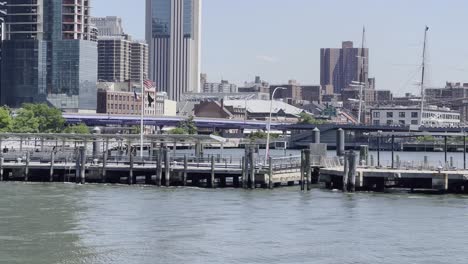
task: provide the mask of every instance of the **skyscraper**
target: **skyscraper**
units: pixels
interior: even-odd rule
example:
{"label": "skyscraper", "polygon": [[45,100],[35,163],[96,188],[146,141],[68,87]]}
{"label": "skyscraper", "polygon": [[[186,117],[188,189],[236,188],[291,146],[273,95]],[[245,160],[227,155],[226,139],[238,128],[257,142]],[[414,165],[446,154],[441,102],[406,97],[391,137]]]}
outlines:
{"label": "skyscraper", "polygon": [[44,102],[66,111],[91,110],[96,110],[97,54],[97,46],[96,42],[91,41],[91,29],[89,23],[90,0],[6,0],[8,15],[6,21],[6,39],[4,43],[4,60],[2,60],[2,82],[1,105],[5,104],[11,107],[19,107],[24,103]]}
{"label": "skyscraper", "polygon": [[122,20],[120,17],[112,16],[108,16],[104,17],[91,17],[90,20],[91,24],[95,25],[98,29],[98,36],[120,36],[124,35]]}
{"label": "skyscraper", "polygon": [[98,44],[98,80],[101,82],[122,82],[129,81],[141,83],[143,80],[147,79],[148,71],[148,45],[141,42],[128,40],[121,37],[99,37]]}
{"label": "skyscraper", "polygon": [[184,92],[200,92],[200,66],[201,0],[146,0],[146,39],[149,46],[149,73],[150,77],[156,84],[158,91],[167,92],[170,99],[178,101]]}
{"label": "skyscraper", "polygon": [[366,83],[368,82],[368,72],[369,51],[368,49],[356,48],[353,47],[353,42],[349,41],[342,42],[342,48],[329,48],[321,49],[321,84],[322,88],[332,85],[334,93],[341,93],[344,89],[349,88],[352,81],[356,81],[357,82],[362,81]]}

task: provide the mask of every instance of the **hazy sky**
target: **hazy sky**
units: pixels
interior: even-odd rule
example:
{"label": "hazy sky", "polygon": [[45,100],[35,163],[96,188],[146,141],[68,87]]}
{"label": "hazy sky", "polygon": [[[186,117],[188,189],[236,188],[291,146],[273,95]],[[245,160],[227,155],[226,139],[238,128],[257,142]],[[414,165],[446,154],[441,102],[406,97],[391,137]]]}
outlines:
{"label": "hazy sky", "polygon": [[[360,46],[362,26],[365,25],[367,33],[366,45],[370,50],[370,75],[376,77],[377,89],[389,89],[398,94],[417,91],[416,83],[419,79],[424,29],[426,24],[430,27],[428,50],[429,58],[428,83],[432,86],[444,86],[446,81],[468,82],[468,45],[467,40],[468,24],[466,16],[468,1],[464,0],[332,0],[203,0],[202,72],[208,73],[209,81],[218,81],[223,78],[238,84],[252,80],[256,74],[271,83],[285,83],[289,79],[294,79],[304,84],[320,84],[320,63],[319,59],[320,47],[340,47],[342,40],[353,40],[356,46]],[[126,31],[139,39],[144,39],[144,12],[145,0],[93,0],[93,16],[117,15],[123,18]]]}

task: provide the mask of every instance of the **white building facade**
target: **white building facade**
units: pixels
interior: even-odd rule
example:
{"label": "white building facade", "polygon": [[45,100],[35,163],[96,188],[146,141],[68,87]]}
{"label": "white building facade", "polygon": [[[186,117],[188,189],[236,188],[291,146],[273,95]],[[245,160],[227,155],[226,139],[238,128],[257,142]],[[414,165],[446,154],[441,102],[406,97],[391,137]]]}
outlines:
{"label": "white building facade", "polygon": [[146,0],[146,41],[149,46],[149,76],[156,84],[158,91],[166,92],[171,100],[179,101],[182,94],[189,92],[200,92],[200,86],[201,18],[201,0]]}
{"label": "white building facade", "polygon": [[[373,125],[419,125],[420,118],[420,108],[416,107],[410,107],[397,106],[393,107],[384,107],[371,109],[371,119]],[[424,126],[439,127],[456,127],[460,125],[460,113],[453,111],[448,108],[440,108],[433,106],[429,106],[424,110],[423,115],[422,122]]]}

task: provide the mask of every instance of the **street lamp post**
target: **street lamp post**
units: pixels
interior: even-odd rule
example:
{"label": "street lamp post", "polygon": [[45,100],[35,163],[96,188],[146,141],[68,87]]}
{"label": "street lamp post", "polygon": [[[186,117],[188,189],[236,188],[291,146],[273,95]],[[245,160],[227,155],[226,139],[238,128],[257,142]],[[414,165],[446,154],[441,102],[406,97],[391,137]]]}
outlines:
{"label": "street lamp post", "polygon": [[266,164],[268,160],[269,156],[269,152],[270,136],[271,126],[272,112],[274,96],[276,92],[278,89],[283,90],[287,89],[284,87],[278,87],[276,88],[275,88],[272,94],[270,103],[269,118],[267,128],[267,138],[266,145],[265,158],[264,163]]}

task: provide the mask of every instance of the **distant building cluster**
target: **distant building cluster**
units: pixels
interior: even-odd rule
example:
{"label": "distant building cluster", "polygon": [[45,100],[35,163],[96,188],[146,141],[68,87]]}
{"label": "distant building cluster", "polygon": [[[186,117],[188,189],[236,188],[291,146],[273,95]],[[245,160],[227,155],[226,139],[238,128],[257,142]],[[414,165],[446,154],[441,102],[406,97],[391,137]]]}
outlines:
{"label": "distant building cluster", "polygon": [[0,9],[1,62],[0,103],[16,109],[25,103],[46,103],[67,112],[82,112],[127,115],[141,115],[142,106],[151,101],[145,108],[144,116],[173,115],[265,120],[270,101],[274,104],[273,119],[293,122],[303,112],[311,114],[316,118],[334,122],[395,125],[414,125],[422,120],[424,124],[454,126],[468,121],[468,83],[447,83],[444,88],[425,88],[425,108],[417,110],[422,98],[408,94],[403,97],[395,97],[390,90],[380,90],[375,78],[369,76],[369,49],[362,46],[358,49],[352,41],[343,41],[340,48],[320,48],[320,84],[304,84],[294,79],[274,84],[257,76],[252,80],[239,85],[223,78],[211,82],[206,74],[200,73],[201,51],[201,0],[145,0],[145,40],[134,40],[130,34],[126,33],[124,21],[116,16],[93,17],[91,13],[93,0],[3,0]]}

